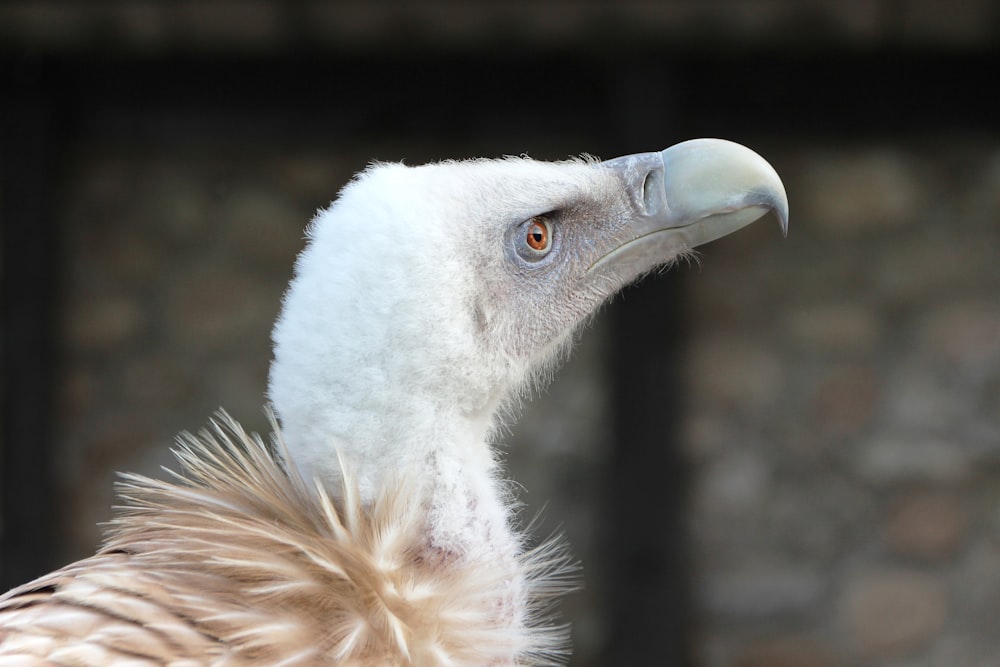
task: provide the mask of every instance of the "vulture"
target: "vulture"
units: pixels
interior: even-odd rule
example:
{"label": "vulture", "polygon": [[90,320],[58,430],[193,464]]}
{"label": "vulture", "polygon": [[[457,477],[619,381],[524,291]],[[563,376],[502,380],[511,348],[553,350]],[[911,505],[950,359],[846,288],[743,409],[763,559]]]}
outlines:
{"label": "vulture", "polygon": [[447,161],[417,166],[375,163],[356,176],[312,222],[275,326],[267,398],[274,432],[264,437],[246,432],[222,411],[198,435],[182,434],[177,441],[178,471],[165,481],[127,474],[119,484],[120,505],[98,553],[10,591],[0,599],[0,667],[51,665],[86,667],[297,665],[390,666],[481,666],[563,664],[568,631],[551,616],[551,600],[574,584],[573,564],[558,540],[531,547],[515,517],[516,499],[496,454],[498,428],[526,396],[545,382],[594,311],[626,284],[772,211],[787,232],[787,198],[778,174],[761,156],[737,143],[700,138],[657,151],[602,161],[589,157],[547,163],[524,157]]}

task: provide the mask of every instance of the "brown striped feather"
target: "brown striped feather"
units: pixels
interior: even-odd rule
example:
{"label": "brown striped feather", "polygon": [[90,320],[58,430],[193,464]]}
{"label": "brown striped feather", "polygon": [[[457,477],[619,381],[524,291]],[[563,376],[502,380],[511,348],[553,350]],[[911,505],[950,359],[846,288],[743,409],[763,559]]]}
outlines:
{"label": "brown striped feather", "polygon": [[[345,464],[343,497],[336,499],[311,487],[272,450],[283,450],[277,427],[271,448],[222,412],[207,430],[181,436],[176,454],[183,467],[171,483],[128,474],[118,488],[124,503],[111,523],[105,546],[96,554],[13,590],[0,599],[0,667],[55,665],[91,667],[294,665],[396,666],[523,665],[559,664],[567,633],[545,615],[552,600],[570,588],[572,567],[558,541],[525,552],[507,569],[434,554],[423,537],[423,508],[410,501],[406,480],[396,480],[371,507],[362,507]],[[511,581],[523,579],[526,614],[511,608]]]}

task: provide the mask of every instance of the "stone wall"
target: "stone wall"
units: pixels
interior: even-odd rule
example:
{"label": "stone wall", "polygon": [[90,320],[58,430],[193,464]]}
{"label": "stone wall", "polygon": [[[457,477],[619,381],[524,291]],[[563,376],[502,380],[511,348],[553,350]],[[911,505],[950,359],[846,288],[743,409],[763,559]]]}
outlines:
{"label": "stone wall", "polygon": [[269,334],[296,254],[303,244],[304,228],[317,208],[327,205],[352,172],[333,157],[267,152],[234,156],[205,147],[183,153],[166,146],[142,152],[88,145],[74,158],[61,213],[67,233],[58,430],[60,501],[66,534],[65,557],[77,557],[92,550],[98,538],[97,522],[107,519],[114,471],[133,470],[154,476],[173,461],[168,449],[177,431],[199,429],[220,406],[259,432],[267,428],[263,407],[270,348]]}
{"label": "stone wall", "polygon": [[690,338],[687,360],[691,395],[685,441],[694,477],[689,515],[699,622],[698,665],[776,665],[991,665],[1000,662],[994,618],[1000,601],[1000,325],[1000,146],[942,140],[870,145],[801,147],[774,155],[793,202],[791,234],[782,243],[763,225],[705,248],[702,265],[688,281]]}

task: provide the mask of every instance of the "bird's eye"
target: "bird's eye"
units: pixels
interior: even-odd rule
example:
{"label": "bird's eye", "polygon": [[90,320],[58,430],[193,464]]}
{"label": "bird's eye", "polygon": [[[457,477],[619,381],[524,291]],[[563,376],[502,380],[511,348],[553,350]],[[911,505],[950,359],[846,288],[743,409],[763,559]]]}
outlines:
{"label": "bird's eye", "polygon": [[556,242],[554,226],[545,215],[538,215],[520,223],[511,229],[513,236],[511,246],[521,260],[531,263],[536,263],[548,257]]}
{"label": "bird's eye", "polygon": [[535,217],[527,223],[525,231],[525,241],[528,247],[537,252],[542,253],[547,252],[551,246],[551,229],[549,223],[541,217]]}

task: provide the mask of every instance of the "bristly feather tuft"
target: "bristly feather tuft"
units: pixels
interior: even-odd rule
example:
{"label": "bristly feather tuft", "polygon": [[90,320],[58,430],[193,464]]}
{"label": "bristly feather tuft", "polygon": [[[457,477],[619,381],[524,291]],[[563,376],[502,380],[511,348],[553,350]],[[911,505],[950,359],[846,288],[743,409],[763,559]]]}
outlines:
{"label": "bristly feather tuft", "polygon": [[546,615],[555,598],[573,588],[573,566],[559,541],[550,541],[520,555],[511,570],[434,552],[423,534],[426,508],[414,505],[406,479],[396,479],[371,506],[362,506],[347,463],[342,461],[343,489],[338,498],[306,483],[286,458],[277,426],[271,447],[221,411],[205,431],[180,436],[176,455],[183,468],[172,483],[126,474],[118,489],[125,504],[109,525],[107,543],[99,553],[16,589],[0,599],[0,664],[17,656],[19,665],[70,664],[86,667],[132,664],[243,665],[457,666],[561,664],[568,632]]}

